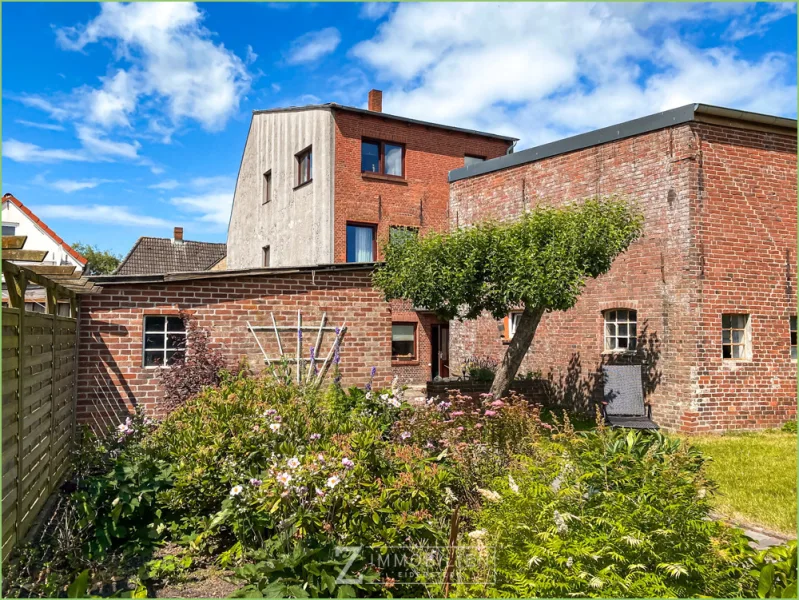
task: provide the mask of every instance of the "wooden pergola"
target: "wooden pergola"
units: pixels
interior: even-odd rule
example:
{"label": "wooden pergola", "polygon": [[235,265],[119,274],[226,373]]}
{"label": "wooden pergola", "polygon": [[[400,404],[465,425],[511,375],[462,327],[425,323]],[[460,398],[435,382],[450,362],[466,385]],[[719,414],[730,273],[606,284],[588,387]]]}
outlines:
{"label": "wooden pergola", "polygon": [[47,314],[56,314],[58,300],[70,300],[70,317],[77,318],[77,295],[90,292],[95,288],[95,284],[79,273],[75,273],[76,267],[71,265],[53,265],[19,264],[11,261],[42,262],[48,251],[23,249],[28,236],[2,236],[2,271],[6,284],[10,305],[24,311],[26,291],[30,282],[45,289],[47,310]]}

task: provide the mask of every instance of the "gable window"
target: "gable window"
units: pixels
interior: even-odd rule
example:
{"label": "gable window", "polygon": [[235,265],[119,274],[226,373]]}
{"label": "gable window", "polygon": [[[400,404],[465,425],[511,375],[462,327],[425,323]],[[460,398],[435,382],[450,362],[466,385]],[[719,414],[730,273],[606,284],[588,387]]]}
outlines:
{"label": "gable window", "polygon": [[264,173],[263,190],[263,204],[267,203],[271,201],[272,191],[272,177],[271,170]]}
{"label": "gable window", "polygon": [[392,353],[392,360],[405,361],[411,361],[416,360],[416,323],[392,323],[392,343],[391,347]]}
{"label": "gable window", "polygon": [[3,224],[2,227],[2,235],[5,236],[12,236],[16,235],[16,225],[9,225]]}
{"label": "gable window", "polygon": [[270,245],[269,247],[268,245],[263,247],[263,258],[262,256],[263,267],[269,267],[270,265]]}
{"label": "gable window", "polygon": [[480,163],[485,161],[485,157],[481,156],[471,155],[464,155],[464,166],[469,166]]}
{"label": "gable window", "polygon": [[296,155],[298,171],[297,186],[300,186],[311,181],[312,181],[312,147],[306,149]]}
{"label": "gable window", "polygon": [[186,338],[186,333],[184,321],[180,316],[150,315],[144,317],[144,367],[168,366],[181,359],[185,356]]}
{"label": "gable window", "polygon": [[604,312],[604,322],[605,326],[604,337],[604,350],[610,352],[623,352],[634,351],[637,346],[637,312],[634,310],[620,309],[609,310]]}
{"label": "gable window", "polygon": [[405,177],[404,167],[405,149],[404,145],[395,143],[376,140],[370,140],[364,139],[362,142],[362,153],[361,151],[362,164],[361,169],[362,173],[370,173],[401,177]]}
{"label": "gable window", "polygon": [[797,358],[797,316],[791,316],[789,325],[790,329],[790,353],[791,359],[796,360]]}
{"label": "gable window", "polygon": [[751,339],[749,321],[749,315],[745,314],[724,314],[722,317],[722,355],[723,359],[739,360],[740,359],[747,359],[751,357]]}
{"label": "gable window", "polygon": [[347,262],[371,262],[375,260],[376,254],[376,245],[375,226],[367,224],[354,224],[348,223],[346,229],[347,240],[346,238]]}
{"label": "gable window", "polygon": [[390,226],[389,231],[389,244],[401,244],[410,239],[418,238],[419,229],[415,227],[397,226]]}

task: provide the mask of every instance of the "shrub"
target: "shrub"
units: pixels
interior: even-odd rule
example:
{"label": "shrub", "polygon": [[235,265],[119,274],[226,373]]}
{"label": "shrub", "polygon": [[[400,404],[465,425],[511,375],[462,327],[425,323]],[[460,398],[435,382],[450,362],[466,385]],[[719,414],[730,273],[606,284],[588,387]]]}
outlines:
{"label": "shrub", "polygon": [[797,433],[797,420],[789,421],[784,423],[781,429],[783,432],[790,433]]}
{"label": "shrub", "polygon": [[469,379],[478,382],[493,382],[498,365],[497,360],[487,356],[481,357],[474,356],[466,359],[463,364],[463,372],[468,375]]}
{"label": "shrub", "polygon": [[757,595],[761,598],[797,598],[797,544],[795,540],[781,546],[769,548],[758,553],[752,573],[757,583]]}
{"label": "shrub", "polygon": [[[531,455],[518,458],[509,475],[496,479],[491,487],[494,502],[484,502],[474,517],[474,530],[497,550],[496,584],[488,589],[489,596],[563,596],[569,595],[638,597],[667,596],[689,597],[702,595],[720,597],[747,595],[753,592],[749,570],[753,553],[741,532],[708,519],[712,486],[704,477],[701,454],[689,446],[659,434],[600,430],[580,435],[562,430],[537,444]],[[486,591],[463,586],[458,593],[484,595]]]}

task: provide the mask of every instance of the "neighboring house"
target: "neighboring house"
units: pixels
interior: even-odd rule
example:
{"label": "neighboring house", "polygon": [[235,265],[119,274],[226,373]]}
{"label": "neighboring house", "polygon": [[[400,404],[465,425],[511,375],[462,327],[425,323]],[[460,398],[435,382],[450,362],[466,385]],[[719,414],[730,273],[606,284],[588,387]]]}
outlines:
{"label": "neighboring house", "polygon": [[190,241],[183,241],[183,227],[175,227],[173,238],[140,237],[137,242],[115,270],[114,275],[149,275],[223,269],[226,255],[226,244]]}
{"label": "neighboring house", "polygon": [[[7,236],[15,235],[27,237],[24,249],[31,250],[45,250],[47,254],[42,262],[32,263],[28,261],[12,261],[21,264],[28,264],[66,266],[70,265],[76,268],[76,273],[82,272],[88,260],[70,246],[17,198],[10,193],[6,193],[2,199],[2,235]],[[44,290],[31,284],[26,293],[26,309],[37,312],[45,312],[46,296]],[[7,303],[8,299],[4,283],[3,286],[3,302]],[[59,310],[68,312],[69,307],[67,303],[64,308]]]}
{"label": "neighboring house", "polygon": [[[228,233],[227,269],[299,266],[337,263],[372,262],[381,259],[381,246],[390,236],[424,234],[430,231],[446,231],[449,222],[447,177],[450,170],[511,153],[516,138],[419,121],[382,112],[382,91],[370,91],[367,110],[331,104],[254,111],[239,171]],[[391,303],[395,334],[392,346],[401,379],[417,381],[448,374],[446,324],[403,303]]]}
{"label": "neighboring house", "polygon": [[[645,392],[657,422],[670,428],[693,432],[776,427],[796,416],[797,120],[695,104],[529,149],[451,173],[450,224],[453,228],[489,219],[511,220],[538,203],[557,203],[604,194],[620,194],[637,203],[645,215],[645,236],[615,261],[609,273],[588,283],[573,310],[545,314],[521,370],[551,374],[561,396],[602,400],[601,365],[611,363],[643,364]],[[475,353],[502,356],[518,316],[512,315],[501,324],[487,316],[477,321],[451,324],[453,365]]]}

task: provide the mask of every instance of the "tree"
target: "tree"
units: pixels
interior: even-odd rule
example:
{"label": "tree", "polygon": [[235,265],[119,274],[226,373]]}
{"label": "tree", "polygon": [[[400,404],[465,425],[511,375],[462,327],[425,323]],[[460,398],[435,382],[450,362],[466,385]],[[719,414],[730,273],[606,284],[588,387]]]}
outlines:
{"label": "tree", "polygon": [[112,273],[118,266],[122,257],[109,251],[100,250],[98,247],[78,242],[72,245],[72,248],[85,257],[88,261],[83,273],[89,275],[99,275]]}
{"label": "tree", "polygon": [[498,367],[491,391],[496,398],[506,394],[532,341],[541,318],[546,311],[566,310],[574,306],[588,277],[594,278],[608,271],[614,259],[643,234],[643,216],[621,198],[605,197],[559,207],[539,206],[510,223],[487,222],[446,233],[433,233],[421,238],[406,237],[401,243],[388,243],[384,249],[385,262],[374,273],[373,280],[376,287],[382,290],[387,300],[408,299],[414,306],[434,311],[442,319],[472,320],[486,311],[501,320],[513,310],[523,310],[514,335]]}

